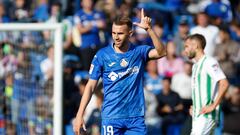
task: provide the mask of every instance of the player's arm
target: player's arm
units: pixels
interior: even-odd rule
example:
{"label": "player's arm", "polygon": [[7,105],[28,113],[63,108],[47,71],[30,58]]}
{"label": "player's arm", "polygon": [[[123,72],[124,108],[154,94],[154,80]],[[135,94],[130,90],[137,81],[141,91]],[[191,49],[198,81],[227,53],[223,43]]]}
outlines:
{"label": "player's arm", "polygon": [[91,23],[89,23],[85,26],[83,25],[79,16],[80,15],[75,15],[74,18],[74,23],[75,23],[78,30],[81,34],[83,34],[89,32],[92,28],[92,27]]}
{"label": "player's arm", "polygon": [[155,33],[152,29],[153,28],[148,28],[147,31],[152,40],[153,44],[155,48],[151,50],[150,51],[148,55],[149,58],[152,59],[158,59],[166,55],[166,50],[163,44],[159,39]]}
{"label": "player's arm", "polygon": [[87,83],[85,88],[84,91],[80,104],[76,117],[73,124],[73,128],[75,135],[80,135],[80,130],[82,127],[85,131],[86,129],[83,118],[84,112],[92,96],[93,92],[97,85],[98,81],[96,80],[89,79],[88,83]]}
{"label": "player's arm", "polygon": [[200,113],[200,114],[204,114],[209,113],[216,109],[216,108],[221,102],[228,88],[229,84],[226,78],[226,77],[221,69],[219,64],[218,63],[215,59],[211,59],[207,64],[206,62],[207,66],[207,71],[211,78],[217,81],[218,88],[218,92],[217,97],[216,97],[211,105],[203,107]]}
{"label": "player's arm", "polygon": [[200,113],[200,114],[204,114],[212,112],[221,102],[224,96],[227,91],[229,84],[227,80],[228,79],[221,79],[223,80],[219,80],[218,83],[218,92],[217,96],[215,100],[211,105],[203,107]]}
{"label": "player's arm", "polygon": [[148,33],[150,37],[152,40],[153,44],[155,48],[151,50],[150,51],[148,55],[149,59],[157,59],[162,57],[166,55],[166,50],[162,42],[161,43],[159,39],[151,27],[151,18],[150,18],[146,16],[144,16],[144,11],[142,8],[141,13],[141,22],[139,23],[134,22],[133,24],[136,25],[141,28],[145,29]]}
{"label": "player's arm", "polygon": [[106,27],[106,23],[105,23],[104,19],[98,19],[100,20],[96,20],[96,27],[98,27],[100,29],[104,29]]}
{"label": "player's arm", "polygon": [[226,93],[229,86],[229,84],[227,80],[228,79],[223,79],[221,80],[220,80],[218,84],[218,90],[219,88],[218,93],[218,94],[216,99],[213,104],[215,108],[219,105],[223,98]]}
{"label": "player's arm", "polygon": [[78,29],[81,34],[87,33],[87,32],[91,31],[92,27],[93,26],[89,23],[88,25],[84,26],[80,23],[78,23],[77,26]]}

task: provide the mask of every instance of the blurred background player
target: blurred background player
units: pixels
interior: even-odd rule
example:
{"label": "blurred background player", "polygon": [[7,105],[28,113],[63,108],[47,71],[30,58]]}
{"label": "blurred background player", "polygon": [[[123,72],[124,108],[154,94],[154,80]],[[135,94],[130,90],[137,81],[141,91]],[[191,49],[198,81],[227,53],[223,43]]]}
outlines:
{"label": "blurred background player", "polygon": [[228,86],[228,82],[226,78],[217,61],[213,58],[204,54],[204,49],[206,45],[206,41],[203,35],[199,34],[194,34],[187,37],[185,41],[185,52],[189,59],[190,59],[196,62],[193,66],[192,85],[192,91],[193,95],[192,97],[193,101],[193,105],[190,109],[190,113],[193,117],[192,126],[192,130],[191,135],[196,135],[201,134],[210,135],[213,131],[216,126],[217,122],[217,118],[219,111],[219,105],[223,98],[227,90]]}

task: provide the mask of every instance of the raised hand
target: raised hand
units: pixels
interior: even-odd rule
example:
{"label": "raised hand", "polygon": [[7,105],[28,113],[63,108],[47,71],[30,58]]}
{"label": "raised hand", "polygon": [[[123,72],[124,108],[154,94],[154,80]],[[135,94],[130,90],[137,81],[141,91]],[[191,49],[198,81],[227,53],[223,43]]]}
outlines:
{"label": "raised hand", "polygon": [[142,7],[141,12],[141,19],[140,23],[136,22],[132,23],[135,25],[146,30],[149,30],[147,29],[151,28],[151,21],[152,19],[151,18],[144,15],[144,10]]}

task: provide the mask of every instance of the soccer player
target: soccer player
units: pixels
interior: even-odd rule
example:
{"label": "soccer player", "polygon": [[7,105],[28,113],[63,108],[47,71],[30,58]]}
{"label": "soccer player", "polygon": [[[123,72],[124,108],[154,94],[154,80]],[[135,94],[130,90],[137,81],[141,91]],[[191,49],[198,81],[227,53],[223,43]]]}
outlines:
{"label": "soccer player", "polygon": [[228,82],[218,63],[215,59],[204,54],[204,50],[206,43],[205,38],[200,34],[193,34],[186,38],[184,46],[184,50],[189,59],[191,59],[195,62],[192,68],[192,95],[193,105],[189,111],[193,118],[191,135],[208,135],[212,133],[216,125],[218,115],[219,111],[219,105],[227,90],[228,86]]}
{"label": "soccer player", "polygon": [[146,135],[146,127],[144,123],[144,113],[145,109],[144,105],[143,82],[144,68],[147,61],[151,59],[157,59],[166,55],[166,51],[164,46],[159,40],[151,27],[151,18],[144,16],[144,12],[142,8],[141,15],[141,19],[140,23],[134,22],[135,25],[146,30],[153,41],[154,47],[143,45],[134,45],[129,42],[129,39],[132,34],[132,23],[130,19],[126,17],[117,17],[112,26],[112,36],[114,43],[98,51],[94,57],[89,71],[90,77],[85,89],[76,118],[73,123],[73,129],[76,135],[81,134],[80,129],[86,130],[83,118],[84,111],[91,97],[100,77],[102,77],[104,89],[104,98],[102,108],[102,120],[101,135]]}

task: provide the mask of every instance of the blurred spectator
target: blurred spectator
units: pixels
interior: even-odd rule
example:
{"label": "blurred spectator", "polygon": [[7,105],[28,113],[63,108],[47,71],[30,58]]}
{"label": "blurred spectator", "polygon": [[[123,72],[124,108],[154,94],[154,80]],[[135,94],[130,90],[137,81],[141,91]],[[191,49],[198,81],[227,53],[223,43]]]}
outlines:
{"label": "blurred spectator", "polygon": [[[50,10],[50,14],[47,20],[46,19],[46,23],[58,23],[62,22],[63,17],[62,14],[61,8],[62,6],[60,2],[55,2],[51,5]],[[42,44],[48,47],[53,43],[54,33],[52,31],[46,30],[44,31],[43,32],[43,42]]]}
{"label": "blurred spectator", "polygon": [[[99,84],[98,85],[95,91],[95,92],[92,97],[87,108],[86,109],[84,115],[84,120],[87,121],[90,119],[90,116],[95,109],[98,108],[98,102],[97,104],[98,100],[97,102],[98,96],[101,94],[98,92],[102,92],[103,85],[101,81],[97,83]],[[81,91],[79,92],[83,92],[82,88]],[[85,87],[81,87],[83,88]]]}
{"label": "blurred spectator", "polygon": [[2,64],[4,68],[4,70],[6,74],[10,73],[14,73],[17,69],[18,60],[17,59],[13,52],[13,45],[9,43],[5,43],[3,47],[3,51],[4,55],[5,55],[1,61],[2,61]]}
{"label": "blurred spectator", "polygon": [[56,2],[52,4],[50,10],[50,14],[49,19],[45,22],[52,23],[56,23],[61,22],[63,18],[61,9],[62,7],[62,6],[60,2]]}
{"label": "blurred spectator", "polygon": [[210,17],[215,17],[220,19],[224,22],[227,23],[225,22],[230,22],[232,21],[232,17],[233,17],[230,4],[228,5],[222,2],[222,0],[211,0],[211,2],[206,6],[205,11]]}
{"label": "blurred spectator", "polygon": [[0,3],[0,23],[6,23],[10,22],[10,20],[5,14],[5,8],[3,3]]}
{"label": "blurred spectator", "polygon": [[153,45],[151,39],[148,35],[148,34],[144,29],[137,27],[136,26],[135,33],[136,39],[136,43],[134,44],[145,45],[147,44],[148,45]]}
{"label": "blurred spectator", "polygon": [[54,62],[54,47],[52,46],[51,45],[48,49],[47,54],[47,58],[42,61],[41,64],[40,63],[42,74],[43,72],[44,80],[47,81],[53,79],[53,68],[54,64],[53,66]]}
{"label": "blurred spectator", "polygon": [[152,60],[148,62],[146,68],[147,71],[144,76],[144,92],[146,108],[145,117],[145,121],[147,128],[147,134],[152,135],[157,135],[160,131],[160,120],[161,120],[157,113],[157,109],[158,103],[156,97],[156,95],[160,94],[160,93],[162,89],[161,80],[162,82],[162,76],[159,76],[157,72],[157,62],[156,60]]}
{"label": "blurred spectator", "polygon": [[106,27],[107,25],[106,30],[110,35],[111,33],[111,28],[112,30],[111,26],[113,21],[117,15],[116,8],[117,10],[116,0],[104,0],[104,10],[106,17]]}
{"label": "blurred spectator", "polygon": [[162,134],[165,135],[167,134],[167,130],[170,125],[175,124],[180,124],[182,123],[184,119],[183,110],[183,105],[180,97],[177,93],[172,91],[170,87],[171,85],[171,78],[167,77],[165,77],[162,82],[163,86],[163,88],[162,92],[158,95],[157,94],[158,105],[159,103],[158,110],[158,111],[160,115],[162,118],[162,124],[161,126]]}
{"label": "blurred spectator", "polygon": [[215,26],[209,24],[209,22],[208,15],[206,13],[202,12],[201,12],[197,14],[196,19],[197,25],[190,30],[190,34],[194,34],[196,33],[201,34],[205,37],[206,41],[206,46],[204,51],[206,55],[213,56],[214,51],[216,47],[218,34],[219,33],[219,29]]}
{"label": "blurred spectator", "polygon": [[36,83],[34,83],[31,77],[31,72],[28,71],[32,71],[31,67],[32,65],[27,61],[26,56],[24,59],[23,56],[19,55],[19,59],[23,60],[22,64],[19,64],[19,66],[13,77],[13,92],[11,98],[11,118],[13,123],[16,127],[16,129],[17,133],[26,134],[28,134],[27,120],[31,117],[32,117],[34,112],[33,109],[33,102],[35,99],[38,92],[41,92],[41,90]]}
{"label": "blurred spectator", "polygon": [[82,43],[80,47],[81,62],[83,63],[83,70],[89,70],[92,59],[98,49],[101,48],[101,44],[99,34],[99,30],[105,28],[105,22],[103,14],[93,9],[93,1],[91,0],[82,0],[81,5],[82,5],[82,9],[78,11],[75,15],[75,22],[81,35]]}
{"label": "blurred spectator", "polygon": [[92,111],[90,116],[87,122],[86,123],[87,129],[90,129],[89,133],[92,135],[100,135],[101,133],[101,108],[103,100],[103,93],[102,95],[101,91],[97,91],[99,92],[96,92],[96,98],[97,96],[96,103],[96,107],[98,107],[92,110],[94,111]]}
{"label": "blurred spectator", "polygon": [[25,0],[15,0],[14,3],[13,7],[10,10],[10,16],[13,21],[18,22],[30,22],[30,12],[28,8],[26,6]]}
{"label": "blurred spectator", "polygon": [[132,15],[132,10],[130,9],[134,9],[133,8],[136,4],[136,0],[122,0],[122,1],[119,7],[119,11],[118,9],[117,12],[118,15],[127,16],[131,17]]}
{"label": "blurred spectator", "polygon": [[1,61],[0,62],[0,80],[4,79],[4,75],[5,71]]}
{"label": "blurred spectator", "polygon": [[184,71],[182,72],[176,73],[172,78],[172,82],[171,86],[172,90],[179,94],[182,100],[184,116],[184,121],[181,133],[184,134],[190,134],[191,128],[191,117],[189,114],[189,109],[192,104],[192,96],[191,81],[192,67],[192,63],[189,61],[185,61],[184,64]]}
{"label": "blurred spectator", "polygon": [[[196,14],[200,12],[204,12],[205,8],[210,4],[212,3],[212,0],[195,0],[191,1],[187,8],[188,11],[193,14]],[[229,7],[231,6],[230,3],[230,1],[228,0],[221,0],[221,2]]]}
{"label": "blurred spectator", "polygon": [[165,76],[172,77],[175,73],[182,72],[183,70],[183,60],[179,57],[176,55],[176,46],[173,41],[169,41],[167,44],[167,56],[162,58],[158,60],[158,73],[163,76]]}
{"label": "blurred spectator", "polygon": [[157,66],[157,62],[156,60],[152,60],[148,62],[146,66],[146,71],[147,71],[144,76],[144,84],[145,90],[146,90],[154,94],[155,95],[160,94],[162,88],[162,84],[158,82],[161,82],[163,77],[159,75],[158,76]]}
{"label": "blurred spectator", "polygon": [[240,134],[239,123],[238,123],[240,120],[240,86],[233,86],[231,87],[230,87],[226,95],[226,99],[223,102],[222,107],[224,114],[224,126],[223,130],[224,134],[229,135],[238,135]]}
{"label": "blurred spectator", "polygon": [[222,27],[221,29],[220,27],[220,32],[219,34],[221,42],[222,43],[218,44],[214,54],[217,59],[218,60],[221,67],[223,71],[226,75],[230,83],[234,83],[236,78],[237,69],[236,68],[236,64],[240,62],[240,47],[238,43],[232,40],[231,41],[229,29],[224,27]]}
{"label": "blurred spectator", "polygon": [[[240,22],[240,2],[239,1],[235,3],[238,3],[234,6],[237,6],[232,10],[236,11],[234,12],[236,17],[235,19],[239,22]],[[234,2],[233,4],[235,4]]]}
{"label": "blurred spectator", "polygon": [[45,22],[48,18],[49,17],[48,10],[48,5],[47,0],[39,0],[38,3],[38,4],[33,13],[33,20],[37,21],[38,22]]}
{"label": "blurred spectator", "polygon": [[179,56],[183,56],[184,45],[184,41],[187,36],[189,33],[189,26],[188,21],[186,16],[182,16],[179,21],[178,29],[176,34],[175,34],[173,39],[174,43],[175,45],[176,43],[176,55]]}
{"label": "blurred spectator", "polygon": [[167,43],[167,42],[169,39],[168,34],[163,23],[161,22],[163,21],[157,20],[156,21],[154,25],[153,24],[153,29],[156,34],[163,43]]}
{"label": "blurred spectator", "polygon": [[16,128],[14,124],[9,121],[6,121],[6,135],[15,135],[16,133]]}
{"label": "blurred spectator", "polygon": [[147,134],[150,135],[158,135],[160,133],[161,121],[161,117],[159,116],[157,111],[158,103],[157,99],[155,94],[154,94],[150,91],[145,88],[144,90],[145,102],[146,111],[145,114],[145,122],[147,129]]}
{"label": "blurred spectator", "polygon": [[86,83],[87,83],[86,79],[82,78],[77,84],[74,82],[74,68],[72,64],[68,61],[66,61],[65,63],[64,61],[64,66],[63,83],[64,81],[63,88],[63,96],[64,94],[63,101],[63,108],[64,106],[63,115],[63,121],[65,125],[69,124],[71,122],[72,118],[74,118],[76,113],[78,109],[79,102],[80,102],[83,91],[82,93],[80,92],[83,88],[79,88],[81,89],[80,91],[78,86],[85,87]]}
{"label": "blurred spectator", "polygon": [[[64,41],[63,45],[64,53],[71,54],[76,54],[76,52],[78,52],[76,47],[73,41],[73,28],[74,30],[73,24],[74,26],[73,22],[73,18],[74,17],[70,16],[66,18],[65,18],[62,23],[63,23],[63,33],[64,35],[63,40],[64,38],[63,42]],[[79,34],[78,32],[77,34]]]}
{"label": "blurred spectator", "polygon": [[188,113],[189,108],[192,103],[192,99],[191,82],[192,66],[192,63],[188,61],[185,61],[184,65],[184,69],[183,72],[176,73],[173,77],[171,86],[172,90],[179,94],[179,95],[182,99],[183,104],[184,108],[184,112],[185,111],[187,115]]}
{"label": "blurred spectator", "polygon": [[34,105],[35,107],[35,114],[32,118],[28,120],[29,134],[32,135],[52,135],[53,133],[53,126],[52,124],[53,122],[49,116],[50,116],[48,111],[50,108],[49,104],[49,100],[47,96],[39,96],[41,97],[37,97]]}
{"label": "blurred spectator", "polygon": [[240,41],[240,22],[234,21],[233,21],[230,26],[231,38],[239,43]]}

